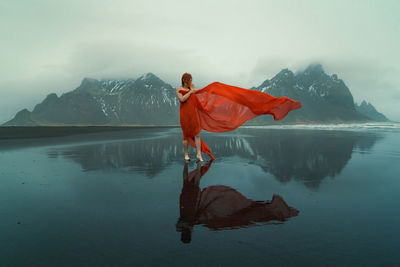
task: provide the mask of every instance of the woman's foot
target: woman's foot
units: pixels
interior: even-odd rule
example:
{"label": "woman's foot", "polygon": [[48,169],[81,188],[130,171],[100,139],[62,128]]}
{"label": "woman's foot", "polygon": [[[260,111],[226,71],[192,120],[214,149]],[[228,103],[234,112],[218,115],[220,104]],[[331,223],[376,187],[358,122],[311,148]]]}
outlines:
{"label": "woman's foot", "polygon": [[203,162],[204,161],[201,155],[197,155],[197,161]]}

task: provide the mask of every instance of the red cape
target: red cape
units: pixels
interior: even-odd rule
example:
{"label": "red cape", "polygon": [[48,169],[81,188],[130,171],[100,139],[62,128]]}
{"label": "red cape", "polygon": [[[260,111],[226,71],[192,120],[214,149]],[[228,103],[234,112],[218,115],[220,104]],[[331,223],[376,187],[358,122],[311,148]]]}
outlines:
{"label": "red cape", "polygon": [[[213,82],[205,87],[197,90],[184,102],[180,102],[180,121],[183,133],[183,139],[188,141],[189,146],[196,147],[194,137],[199,134],[202,129],[211,132],[225,132],[234,130],[249,120],[264,114],[272,114],[275,120],[281,120],[292,110],[303,107],[299,101],[293,100],[286,96],[276,97],[260,91],[242,88],[218,82]],[[215,159],[209,148],[201,138],[201,152],[208,154],[213,161]],[[180,92],[185,95],[189,90],[181,89]]]}

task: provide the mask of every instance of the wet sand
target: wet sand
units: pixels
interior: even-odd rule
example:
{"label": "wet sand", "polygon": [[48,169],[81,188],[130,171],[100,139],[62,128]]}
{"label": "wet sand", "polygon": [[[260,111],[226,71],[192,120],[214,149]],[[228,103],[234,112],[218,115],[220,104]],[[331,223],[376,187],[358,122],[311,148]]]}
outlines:
{"label": "wet sand", "polygon": [[[205,163],[200,167],[192,160],[188,165],[184,164],[181,129],[148,127],[94,129],[90,127],[70,129],[66,128],[16,129],[3,131],[0,143],[0,266],[267,266],[397,266],[400,261],[397,251],[400,239],[398,203],[400,199],[399,188],[400,133],[398,129],[349,130],[277,129],[245,128],[226,133],[200,133],[217,159],[210,164],[204,154]],[[189,147],[189,155],[195,160],[195,150]],[[14,133],[19,138],[10,138]]]}

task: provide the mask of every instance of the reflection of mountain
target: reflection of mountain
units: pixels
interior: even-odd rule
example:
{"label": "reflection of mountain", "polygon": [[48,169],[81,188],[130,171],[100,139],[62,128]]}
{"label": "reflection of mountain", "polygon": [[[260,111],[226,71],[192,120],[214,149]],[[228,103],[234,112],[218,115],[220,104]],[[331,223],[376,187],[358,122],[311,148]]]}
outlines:
{"label": "reflection of mountain", "polygon": [[100,170],[105,171],[111,171],[117,169],[125,169],[128,171],[136,171],[143,172],[147,177],[152,178],[160,171],[169,165],[174,161],[178,159],[181,153],[178,150],[178,137],[169,137],[165,138],[155,138],[151,139],[106,143],[63,148],[62,150],[57,149],[49,152],[49,156],[56,157],[61,155],[80,163],[84,171]]}
{"label": "reflection of mountain", "polygon": [[[294,179],[304,182],[306,186],[317,187],[322,180],[327,177],[333,177],[340,173],[351,157],[353,150],[366,151],[370,150],[376,141],[383,137],[368,133],[344,131],[325,131],[272,129],[267,130],[263,129],[240,128],[229,134],[208,134],[203,136],[218,161],[233,156],[239,156],[251,164],[260,166],[265,172],[273,174],[279,181],[284,182]],[[83,171],[98,170],[104,171],[118,169],[130,171],[140,171],[150,178],[154,176],[175,161],[183,162],[183,148],[180,134],[172,131],[172,135],[166,135],[159,138],[86,145],[72,147],[54,148],[48,152],[51,157],[63,156],[71,159],[82,165]],[[190,149],[189,153],[195,151]]]}
{"label": "reflection of mountain", "polygon": [[[319,131],[296,130],[290,134],[283,130],[276,130],[260,135],[258,131],[253,131],[251,135],[259,137],[249,139],[249,143],[254,149],[254,153],[263,157],[267,164],[259,164],[266,172],[270,172],[280,181],[285,182],[294,179],[303,181],[308,186],[313,187],[317,187],[322,180],[329,175],[332,178],[340,173],[350,159],[354,148],[369,150],[377,139],[351,132]],[[266,140],[261,143],[260,140]],[[255,162],[258,162],[256,157]]]}
{"label": "reflection of mountain", "polygon": [[273,195],[272,201],[254,201],[245,197],[238,191],[230,187],[222,185],[209,186],[201,190],[199,185],[201,177],[210,169],[211,161],[203,166],[197,162],[197,168],[189,173],[187,162],[184,166],[183,173],[183,184],[180,199],[180,216],[176,226],[176,230],[181,233],[181,241],[187,243],[191,241],[191,237],[194,225],[203,225],[212,230],[233,229],[243,227],[253,226],[257,223],[267,223],[271,221],[277,221],[281,222],[285,221],[289,218],[298,215],[299,211],[294,208],[288,206],[281,196],[277,195]]}
{"label": "reflection of mountain", "polygon": [[[356,148],[362,151],[370,150],[376,141],[381,138],[374,135],[353,132],[337,131],[284,130],[280,129],[267,130],[250,129],[240,129],[240,132],[253,136],[250,138],[232,137],[225,140],[226,145],[225,149],[231,149],[237,146],[242,147],[236,152],[226,152],[238,154],[243,157],[250,159],[249,163],[255,164],[259,166],[266,172],[272,173],[279,181],[284,182],[289,181],[293,179],[302,181],[306,186],[313,187],[317,187],[323,179],[329,176],[332,178],[340,173],[350,159],[353,151]],[[210,147],[212,151],[216,148],[214,143],[208,141]]]}

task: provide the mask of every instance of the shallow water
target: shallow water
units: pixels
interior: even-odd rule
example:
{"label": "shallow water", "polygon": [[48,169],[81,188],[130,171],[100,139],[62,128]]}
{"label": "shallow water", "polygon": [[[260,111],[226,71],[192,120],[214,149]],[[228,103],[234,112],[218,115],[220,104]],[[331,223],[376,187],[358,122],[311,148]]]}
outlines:
{"label": "shallow water", "polygon": [[189,151],[192,161],[185,166],[183,158],[182,136],[180,128],[139,128],[115,132],[111,131],[42,138],[0,140],[0,266],[244,266],[300,266],[400,266],[400,239],[398,203],[400,199],[400,127],[312,127],[294,127],[248,127],[225,133],[202,132],[201,136],[211,149],[216,160],[208,163],[208,155],[202,167],[195,163],[195,150],[190,147]]}

